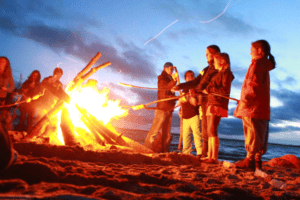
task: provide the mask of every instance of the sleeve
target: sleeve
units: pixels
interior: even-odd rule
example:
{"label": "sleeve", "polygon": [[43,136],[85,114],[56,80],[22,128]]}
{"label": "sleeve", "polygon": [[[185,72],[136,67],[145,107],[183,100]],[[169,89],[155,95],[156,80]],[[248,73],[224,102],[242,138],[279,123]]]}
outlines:
{"label": "sleeve", "polygon": [[197,88],[199,90],[203,90],[207,87],[211,80],[213,76],[217,73],[219,72],[213,68],[208,68],[208,70],[204,73],[203,77],[200,82]]}
{"label": "sleeve", "polygon": [[178,87],[180,90],[183,89],[187,89],[196,88],[200,82],[201,80],[202,75],[200,73],[194,80],[179,84]]}
{"label": "sleeve", "polygon": [[256,98],[260,92],[262,87],[264,75],[263,67],[260,66],[259,63],[255,63],[253,68],[249,69],[249,75],[246,81],[247,81],[247,86],[248,84],[247,90],[245,93],[244,99],[245,99],[247,104],[251,104]]}

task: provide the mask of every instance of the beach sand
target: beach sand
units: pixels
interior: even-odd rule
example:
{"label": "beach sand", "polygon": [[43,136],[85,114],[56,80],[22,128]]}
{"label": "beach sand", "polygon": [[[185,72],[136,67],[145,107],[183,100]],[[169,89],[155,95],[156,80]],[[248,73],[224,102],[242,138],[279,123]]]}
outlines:
{"label": "beach sand", "polygon": [[[0,199],[13,199],[17,198],[28,199],[139,199],[241,199],[300,199],[300,160],[289,154],[283,158],[277,158],[263,163],[263,170],[268,176],[264,178],[259,176],[255,176],[253,172],[248,172],[240,169],[224,167],[223,162],[216,164],[207,164],[199,162],[195,156],[175,152],[160,154],[146,154],[136,153],[129,148],[118,146],[105,146],[97,152],[85,150],[81,147],[60,146],[30,142],[20,142],[13,145],[19,155],[16,162],[0,175]],[[284,182],[286,186],[283,190],[269,183],[273,179]]]}

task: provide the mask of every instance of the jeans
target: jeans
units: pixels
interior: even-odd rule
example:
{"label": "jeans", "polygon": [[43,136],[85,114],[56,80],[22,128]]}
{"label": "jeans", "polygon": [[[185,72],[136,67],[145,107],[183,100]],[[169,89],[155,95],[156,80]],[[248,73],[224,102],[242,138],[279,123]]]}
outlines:
{"label": "jeans", "polygon": [[[170,111],[156,110],[155,112],[155,116],[151,127],[148,133],[147,137],[145,141],[145,146],[155,151],[156,152],[169,152],[170,150],[170,145],[172,138],[170,131],[171,131],[172,113],[174,111]],[[160,147],[162,148],[157,149],[155,143],[157,143],[162,146]],[[159,137],[159,131],[161,128],[161,137]]]}
{"label": "jeans", "polygon": [[191,154],[192,150],[192,144],[191,131],[192,131],[194,138],[195,147],[197,152],[197,155],[201,155],[202,153],[202,134],[200,130],[201,125],[200,124],[201,122],[198,114],[195,116],[188,119],[183,119],[183,148],[182,153],[189,154]]}
{"label": "jeans", "polygon": [[261,159],[261,156],[266,153],[268,140],[269,132],[268,120],[257,119],[248,117],[243,117],[243,124],[245,139],[245,146],[247,153],[247,157],[251,159]]}

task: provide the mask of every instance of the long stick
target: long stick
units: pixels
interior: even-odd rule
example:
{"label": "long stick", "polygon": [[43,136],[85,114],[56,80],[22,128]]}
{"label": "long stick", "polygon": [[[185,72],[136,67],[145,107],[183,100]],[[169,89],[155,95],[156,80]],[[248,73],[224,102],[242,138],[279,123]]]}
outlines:
{"label": "long stick", "polygon": [[[180,118],[180,133],[178,146],[178,150],[181,150],[182,148],[183,131],[183,120],[184,119]],[[176,67],[174,65],[174,69],[177,74],[178,75],[178,72]],[[180,81],[179,76],[178,76],[177,83],[180,84]],[[182,94],[181,90],[180,89],[179,92],[178,90],[180,97]],[[181,112],[183,112],[182,108],[183,109],[182,107],[181,107]]]}

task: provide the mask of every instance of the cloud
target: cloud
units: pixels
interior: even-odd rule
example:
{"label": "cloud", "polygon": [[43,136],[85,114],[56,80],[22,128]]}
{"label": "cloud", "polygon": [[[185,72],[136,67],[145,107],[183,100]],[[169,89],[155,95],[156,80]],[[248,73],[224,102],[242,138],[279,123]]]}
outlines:
{"label": "cloud", "polygon": [[[31,40],[42,44],[48,47],[57,53],[61,53],[62,52],[77,57],[85,62],[89,62],[92,56],[96,55],[97,51],[102,53],[101,62],[109,61],[112,63],[109,69],[113,72],[121,72],[125,79],[134,80],[139,80],[144,82],[148,82],[157,76],[155,72],[155,68],[151,58],[146,51],[136,47],[133,43],[129,44],[123,43],[124,51],[119,53],[115,47],[104,43],[102,39],[86,31],[83,27],[88,25],[98,25],[99,23],[95,20],[82,16],[76,17],[71,12],[67,15],[62,14],[52,7],[46,5],[39,1],[31,3],[26,1],[25,6],[12,1],[14,3],[2,6],[2,9],[9,7],[0,16],[3,22],[0,26],[0,30],[9,31],[17,36],[30,39]],[[86,24],[79,28],[73,28],[45,25],[43,18],[51,18],[53,14],[56,16],[57,20],[67,20],[74,17],[72,20],[77,22],[72,26],[76,26],[79,24]],[[39,16],[34,21],[22,19],[28,16],[34,13]],[[53,20],[53,24],[55,24],[55,20]],[[98,64],[101,64],[99,60]]]}

